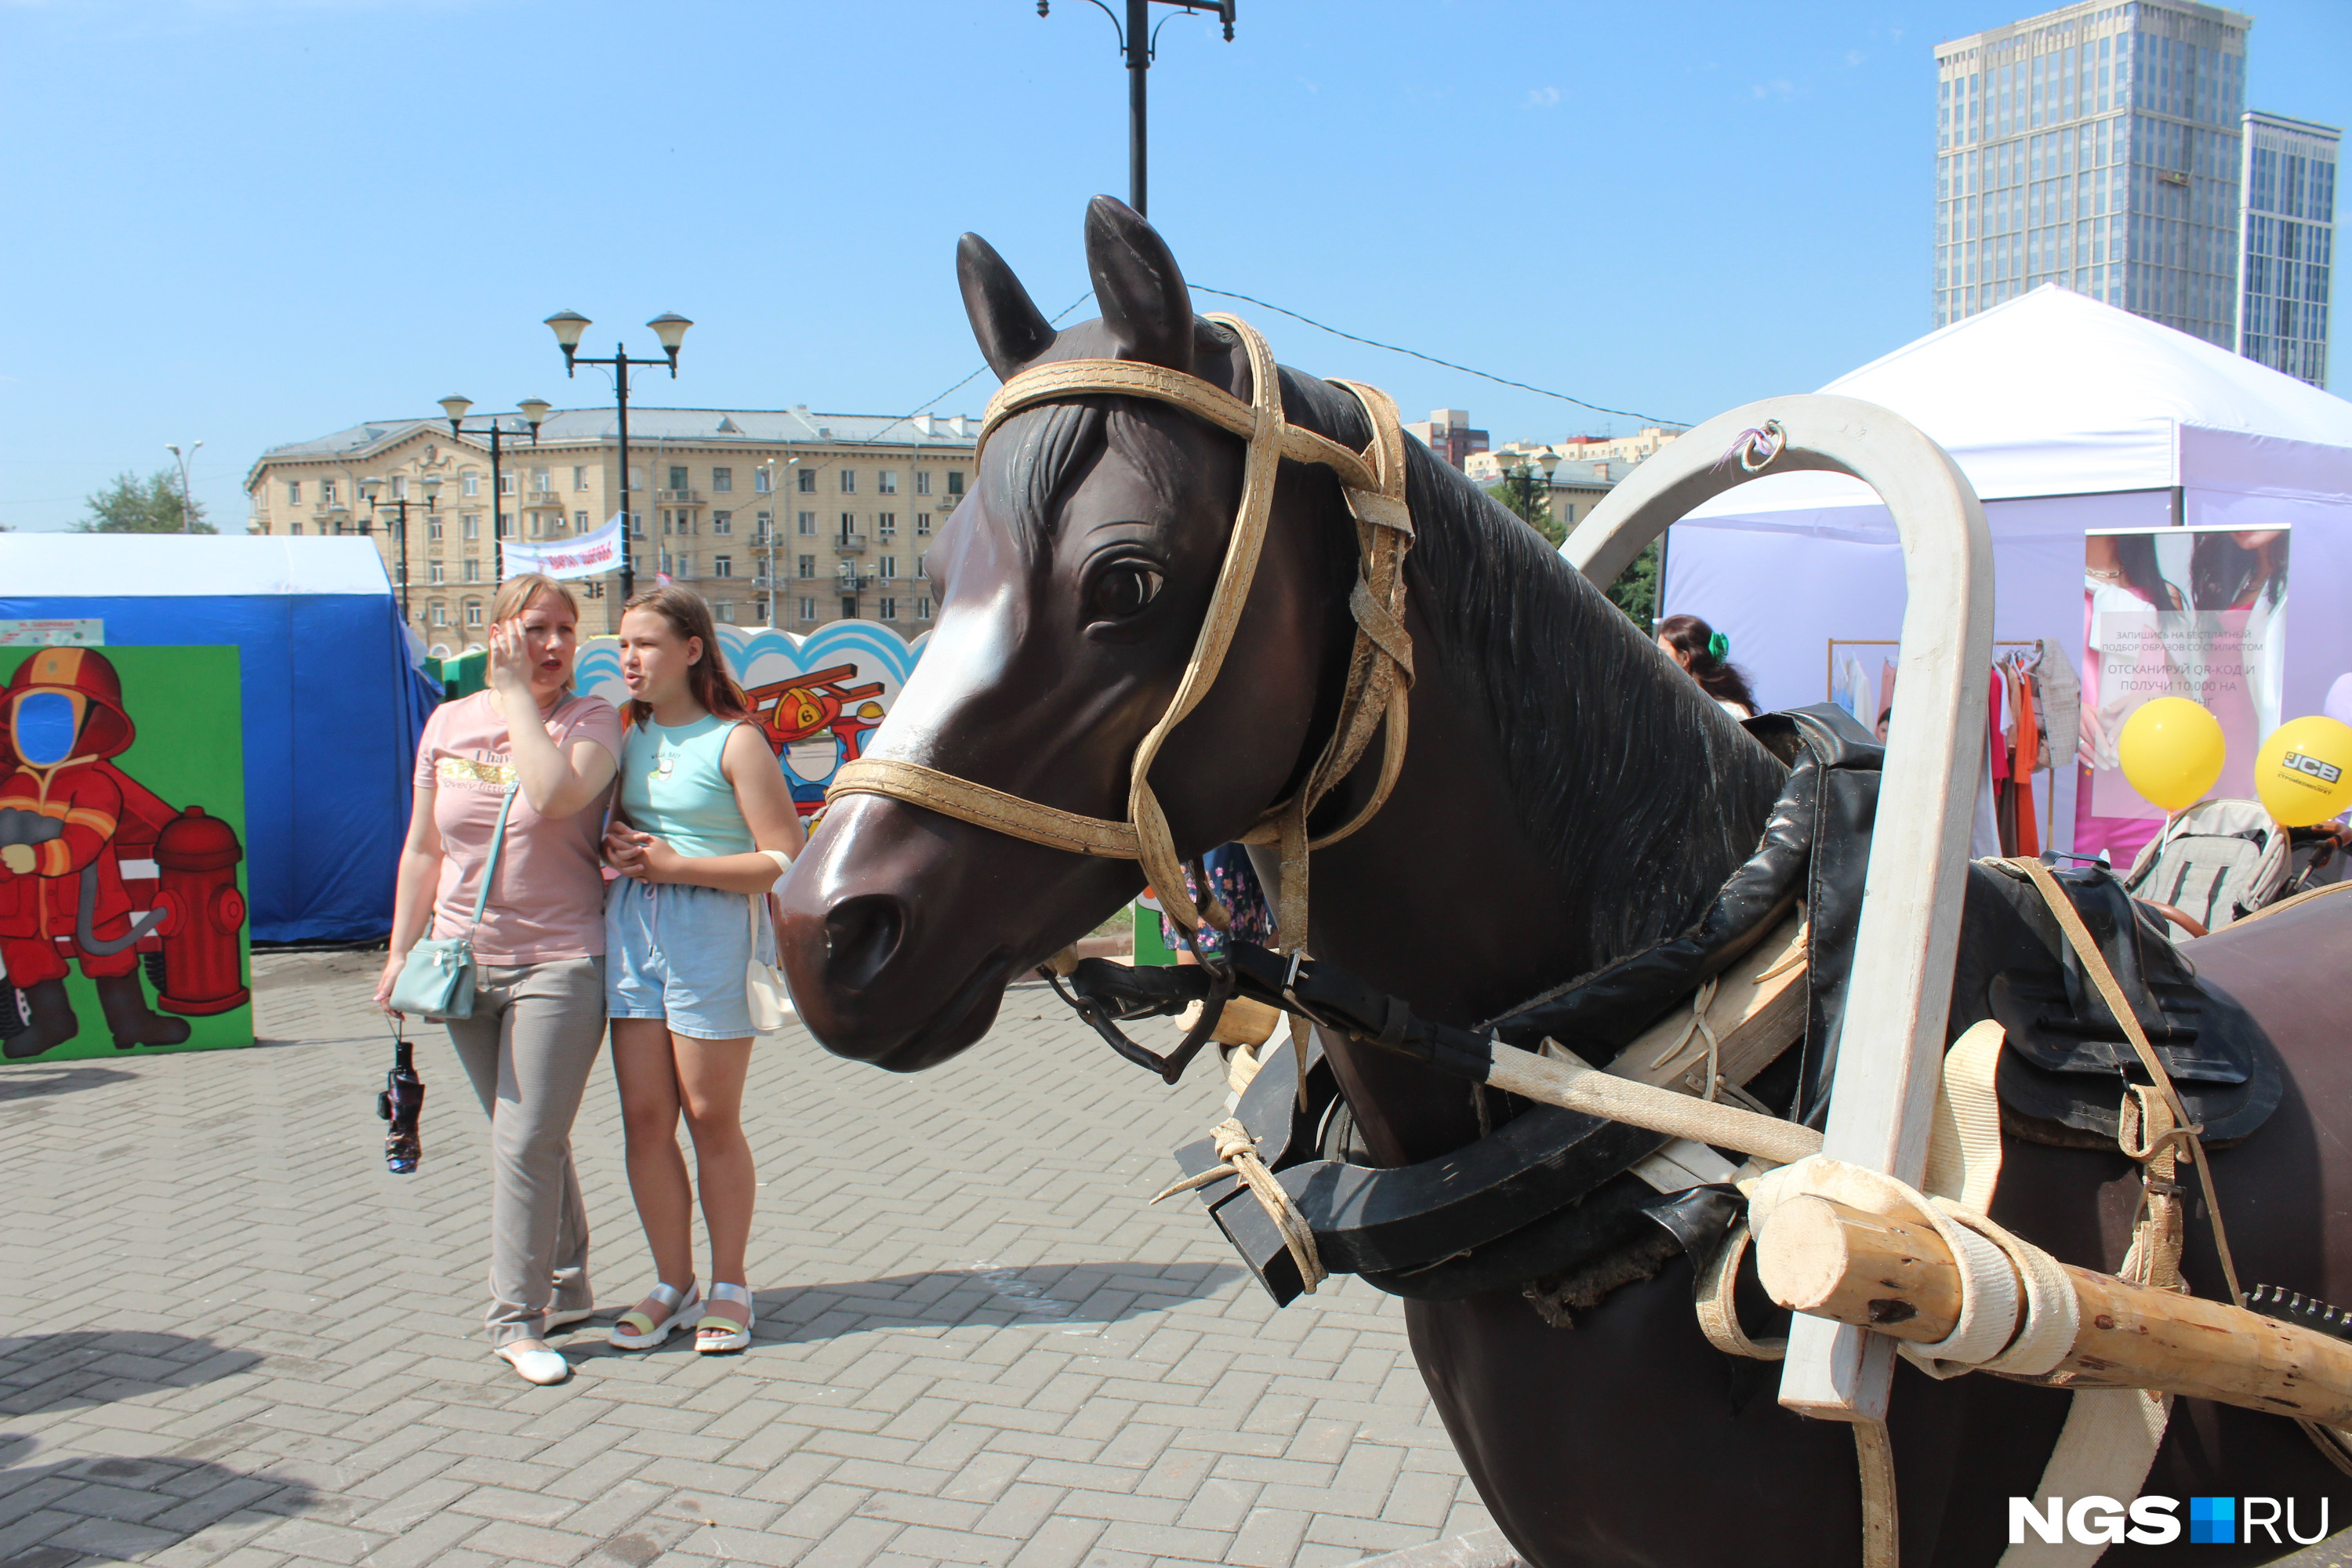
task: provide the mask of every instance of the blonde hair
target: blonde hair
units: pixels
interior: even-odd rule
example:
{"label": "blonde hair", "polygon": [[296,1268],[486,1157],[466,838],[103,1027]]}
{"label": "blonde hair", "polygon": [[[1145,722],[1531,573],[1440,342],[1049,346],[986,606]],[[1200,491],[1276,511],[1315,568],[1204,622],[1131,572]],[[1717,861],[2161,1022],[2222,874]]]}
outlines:
{"label": "blonde hair", "polygon": [[[572,592],[562,582],[541,574],[530,573],[511,576],[499,584],[490,608],[492,624],[520,618],[543,595],[558,597],[570,610],[576,624],[581,617],[579,604]],[[575,690],[576,659],[573,669],[566,674],[562,689],[566,691]]]}

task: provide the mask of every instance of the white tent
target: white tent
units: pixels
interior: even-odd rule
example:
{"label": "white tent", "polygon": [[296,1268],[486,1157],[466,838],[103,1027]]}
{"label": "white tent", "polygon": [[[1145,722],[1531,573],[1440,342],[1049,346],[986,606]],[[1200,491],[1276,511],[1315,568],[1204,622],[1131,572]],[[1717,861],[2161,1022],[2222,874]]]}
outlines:
{"label": "white tent", "polygon": [[[2243,530],[2293,527],[2293,594],[2304,611],[2288,617],[2283,714],[2319,712],[2331,682],[2352,668],[2352,616],[2339,608],[2352,585],[2352,404],[2206,342],[2051,284],[1920,339],[1822,387],[1900,413],[1952,453],[1985,502],[1996,561],[1996,639],[2056,641],[2079,667],[2084,637],[2084,535],[2087,530],[2218,524]],[[1831,644],[1885,642],[1891,658],[1906,598],[1893,522],[1865,486],[1840,476],[1807,473],[1761,478],[1705,505],[1670,531],[1663,613],[1699,615],[1726,634],[1767,708],[1822,701],[1832,694]],[[2072,817],[2073,770],[2061,769],[2053,838],[2063,847]]]}

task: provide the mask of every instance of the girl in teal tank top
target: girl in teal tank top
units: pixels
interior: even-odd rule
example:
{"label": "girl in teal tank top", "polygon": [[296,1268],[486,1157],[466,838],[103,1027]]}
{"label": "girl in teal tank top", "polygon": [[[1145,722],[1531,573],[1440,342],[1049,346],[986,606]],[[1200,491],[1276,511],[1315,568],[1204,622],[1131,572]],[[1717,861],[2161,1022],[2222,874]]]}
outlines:
{"label": "girl in teal tank top", "polygon": [[[619,637],[623,678],[628,688],[618,810],[604,837],[605,858],[620,874],[606,900],[606,998],[625,1130],[629,1179],[659,1280],[651,1293],[616,1323],[610,1339],[620,1348],[650,1348],[682,1328],[697,1328],[697,1350],[727,1352],[749,1344],[753,1306],[744,1268],[757,1179],[739,1117],[754,1029],[746,984],[750,965],[774,958],[765,896],[804,838],[776,755],[748,717],[748,700],[725,669],[709,607],[696,594],[671,584],[636,595],[625,608]],[[708,1296],[697,1287],[690,1224],[698,1186],[712,1254]],[[695,1143],[696,1174],[690,1179],[674,1135],[682,1112]]]}

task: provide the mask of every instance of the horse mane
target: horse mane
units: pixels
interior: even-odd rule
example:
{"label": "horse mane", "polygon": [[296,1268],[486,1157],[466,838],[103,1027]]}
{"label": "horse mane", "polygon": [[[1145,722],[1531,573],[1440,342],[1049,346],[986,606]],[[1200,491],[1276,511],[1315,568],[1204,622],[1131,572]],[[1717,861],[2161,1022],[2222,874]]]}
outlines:
{"label": "horse mane", "polygon": [[[1407,496],[1417,536],[1406,567],[1409,601],[1435,638],[1422,658],[1447,666],[1452,688],[1478,707],[1497,746],[1511,802],[1561,886],[1563,963],[1601,964],[1683,931],[1697,920],[1729,873],[1754,851],[1784,773],[1780,764],[1535,531],[1417,440],[1406,439]],[[1032,545],[1045,537],[1065,492],[1108,443],[1165,485],[1177,482],[1176,444],[1188,416],[1147,400],[1096,395],[1024,411],[1007,421],[996,438],[1018,442],[1022,456],[989,482],[992,510]],[[1289,421],[1360,451],[1372,434],[1361,405],[1341,386],[1280,366],[1284,414]],[[1352,579],[1355,542],[1336,483],[1311,483],[1335,584]]]}
{"label": "horse mane", "polygon": [[[1730,872],[1754,852],[1785,771],[1755,739],[1657,649],[1652,639],[1531,528],[1417,440],[1406,439],[1407,496],[1417,535],[1406,565],[1409,601],[1436,643],[1423,655],[1449,666],[1452,687],[1479,707],[1500,750],[1509,797],[1563,887],[1564,942],[1581,962],[1602,963],[1682,931],[1698,918]],[[1283,385],[1286,418],[1360,450],[1371,434],[1360,405],[1340,387],[1285,369]]]}

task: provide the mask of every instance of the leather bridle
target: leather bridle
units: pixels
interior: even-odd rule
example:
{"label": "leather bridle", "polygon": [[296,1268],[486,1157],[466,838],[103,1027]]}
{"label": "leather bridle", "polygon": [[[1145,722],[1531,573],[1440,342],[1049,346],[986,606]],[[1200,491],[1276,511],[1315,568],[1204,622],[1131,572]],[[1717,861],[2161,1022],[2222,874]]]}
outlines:
{"label": "leather bridle", "polygon": [[[1308,936],[1308,853],[1355,833],[1382,807],[1401,771],[1407,740],[1407,696],[1412,679],[1412,643],[1402,623],[1406,588],[1402,567],[1414,533],[1406,502],[1403,436],[1394,402],[1379,389],[1341,380],[1370,418],[1373,438],[1361,453],[1285,420],[1277,366],[1262,335],[1235,316],[1207,315],[1237,335],[1247,354],[1253,393],[1248,403],[1190,374],[1140,362],[1093,358],[1055,362],[1020,372],[1000,387],[986,410],[979,447],[1012,415],[1037,405],[1091,395],[1139,396],[1173,405],[1248,442],[1244,479],[1234,528],[1211,603],[1178,689],[1132,758],[1127,820],[1097,818],[1036,803],[908,761],[869,757],[844,764],[827,791],[828,801],[848,795],[883,795],[1024,840],[1077,854],[1139,860],[1164,911],[1188,932],[1227,926],[1227,913],[1204,886],[1202,906],[1188,895],[1182,864],[1148,774],[1170,732],[1196,708],[1218,678],[1255,577],[1265,535],[1280,462],[1323,463],[1338,475],[1359,536],[1359,573],[1349,599],[1357,629],[1337,723],[1301,789],[1264,812],[1242,841],[1278,845],[1282,867],[1276,914],[1280,950],[1303,951]],[[1357,764],[1384,719],[1386,738],[1378,782],[1369,801],[1343,826],[1310,840],[1306,820],[1316,805]]]}

